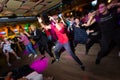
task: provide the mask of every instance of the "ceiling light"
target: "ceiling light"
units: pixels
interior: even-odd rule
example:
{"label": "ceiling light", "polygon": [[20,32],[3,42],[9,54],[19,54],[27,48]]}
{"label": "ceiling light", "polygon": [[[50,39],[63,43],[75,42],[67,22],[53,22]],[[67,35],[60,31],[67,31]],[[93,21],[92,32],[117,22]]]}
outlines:
{"label": "ceiling light", "polygon": [[91,2],[92,6],[96,6],[97,4],[97,0],[95,0]]}
{"label": "ceiling light", "polygon": [[108,0],[108,3],[111,3],[112,0]]}

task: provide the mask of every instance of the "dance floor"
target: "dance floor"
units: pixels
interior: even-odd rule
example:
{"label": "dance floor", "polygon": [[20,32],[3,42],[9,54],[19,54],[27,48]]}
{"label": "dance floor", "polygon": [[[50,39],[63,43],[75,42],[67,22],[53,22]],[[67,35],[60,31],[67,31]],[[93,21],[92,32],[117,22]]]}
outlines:
{"label": "dance floor", "polygon": [[[90,50],[88,55],[85,55],[85,46],[81,44],[79,44],[76,48],[76,54],[81,60],[84,64],[86,69],[85,71],[82,71],[80,67],[71,57],[71,56],[64,51],[61,55],[60,61],[53,64],[50,63],[51,61],[48,62],[48,65],[42,74],[47,77],[48,76],[53,76],[54,78],[54,80],[120,80],[120,56],[118,56],[118,51],[117,47],[114,48],[108,56],[103,59],[102,58],[101,64],[97,65],[95,64],[95,60],[98,52],[99,50],[100,49],[98,44],[95,44]],[[31,64],[35,59],[32,57],[28,58],[28,55],[21,53],[18,52],[18,55],[20,55],[22,59],[17,61],[13,55],[9,56],[12,57],[10,60],[13,65],[11,66],[13,67],[8,67],[5,62],[5,56],[2,54],[0,54],[0,74],[4,72],[8,71],[14,68],[19,67],[26,64]],[[48,57],[44,59],[50,59],[49,55],[47,54],[45,55]],[[38,60],[41,56],[39,52],[38,51]]]}

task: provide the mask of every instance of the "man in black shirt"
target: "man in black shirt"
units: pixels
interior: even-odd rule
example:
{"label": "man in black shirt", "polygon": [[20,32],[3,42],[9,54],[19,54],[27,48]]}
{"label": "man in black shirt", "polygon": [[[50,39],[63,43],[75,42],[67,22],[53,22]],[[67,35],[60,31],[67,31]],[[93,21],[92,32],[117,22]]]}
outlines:
{"label": "man in black shirt", "polygon": [[108,54],[110,49],[111,42],[113,41],[118,42],[116,41],[120,41],[120,40],[116,40],[116,39],[120,39],[120,38],[117,37],[120,37],[119,33],[118,35],[116,31],[117,30],[118,32],[117,28],[118,30],[117,26],[118,28],[117,21],[117,15],[116,17],[117,13],[117,10],[114,9],[112,10],[113,7],[118,6],[120,5],[120,3],[109,4],[111,5],[107,6],[105,3],[101,3],[100,5],[99,3],[99,8],[98,10],[99,14],[97,19],[94,18],[95,14],[92,14],[87,23],[88,24],[84,24],[84,26],[89,26],[93,24],[94,22],[98,22],[99,27],[100,27],[101,34],[101,38],[100,45],[101,43],[101,48],[100,52],[99,52],[96,60],[96,64],[99,64],[102,58]]}

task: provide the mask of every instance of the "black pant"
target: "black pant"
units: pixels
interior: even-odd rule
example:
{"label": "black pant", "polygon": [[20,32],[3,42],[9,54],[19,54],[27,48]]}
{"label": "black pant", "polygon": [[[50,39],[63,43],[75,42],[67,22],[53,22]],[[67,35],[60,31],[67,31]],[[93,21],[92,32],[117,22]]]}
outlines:
{"label": "black pant", "polygon": [[99,34],[95,36],[90,35],[88,40],[87,41],[85,45],[86,51],[87,55],[89,51],[92,46],[96,43],[100,43],[100,40],[101,36]]}
{"label": "black pant", "polygon": [[54,57],[53,53],[51,51],[48,46],[47,42],[41,43],[43,42],[39,42],[38,44],[40,53],[43,55],[45,54],[45,50],[50,56],[50,57]]}
{"label": "black pant", "polygon": [[[101,50],[99,52],[97,56],[97,59],[100,60],[104,57],[107,56],[107,55],[111,50],[113,47],[113,46],[115,43],[119,45],[120,47],[119,42],[117,39],[120,39],[120,36],[117,36],[117,34],[115,35],[102,35],[101,41],[100,42],[101,46]],[[119,34],[118,33],[118,35],[119,35]]]}

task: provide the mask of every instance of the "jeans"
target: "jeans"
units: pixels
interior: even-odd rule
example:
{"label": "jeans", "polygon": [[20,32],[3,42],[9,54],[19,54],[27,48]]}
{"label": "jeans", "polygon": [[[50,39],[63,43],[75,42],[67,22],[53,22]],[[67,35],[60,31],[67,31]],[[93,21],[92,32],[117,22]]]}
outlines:
{"label": "jeans", "polygon": [[55,51],[56,59],[59,59],[60,58],[59,53],[60,50],[63,46],[65,49],[72,57],[78,64],[83,65],[83,64],[80,60],[72,51],[70,47],[70,46],[69,42],[67,42],[63,44],[59,42],[57,42],[55,48],[54,53]]}
{"label": "jeans", "polygon": [[25,45],[25,47],[29,54],[30,53],[32,52],[34,55],[37,54],[32,45],[31,42],[27,45]]}

